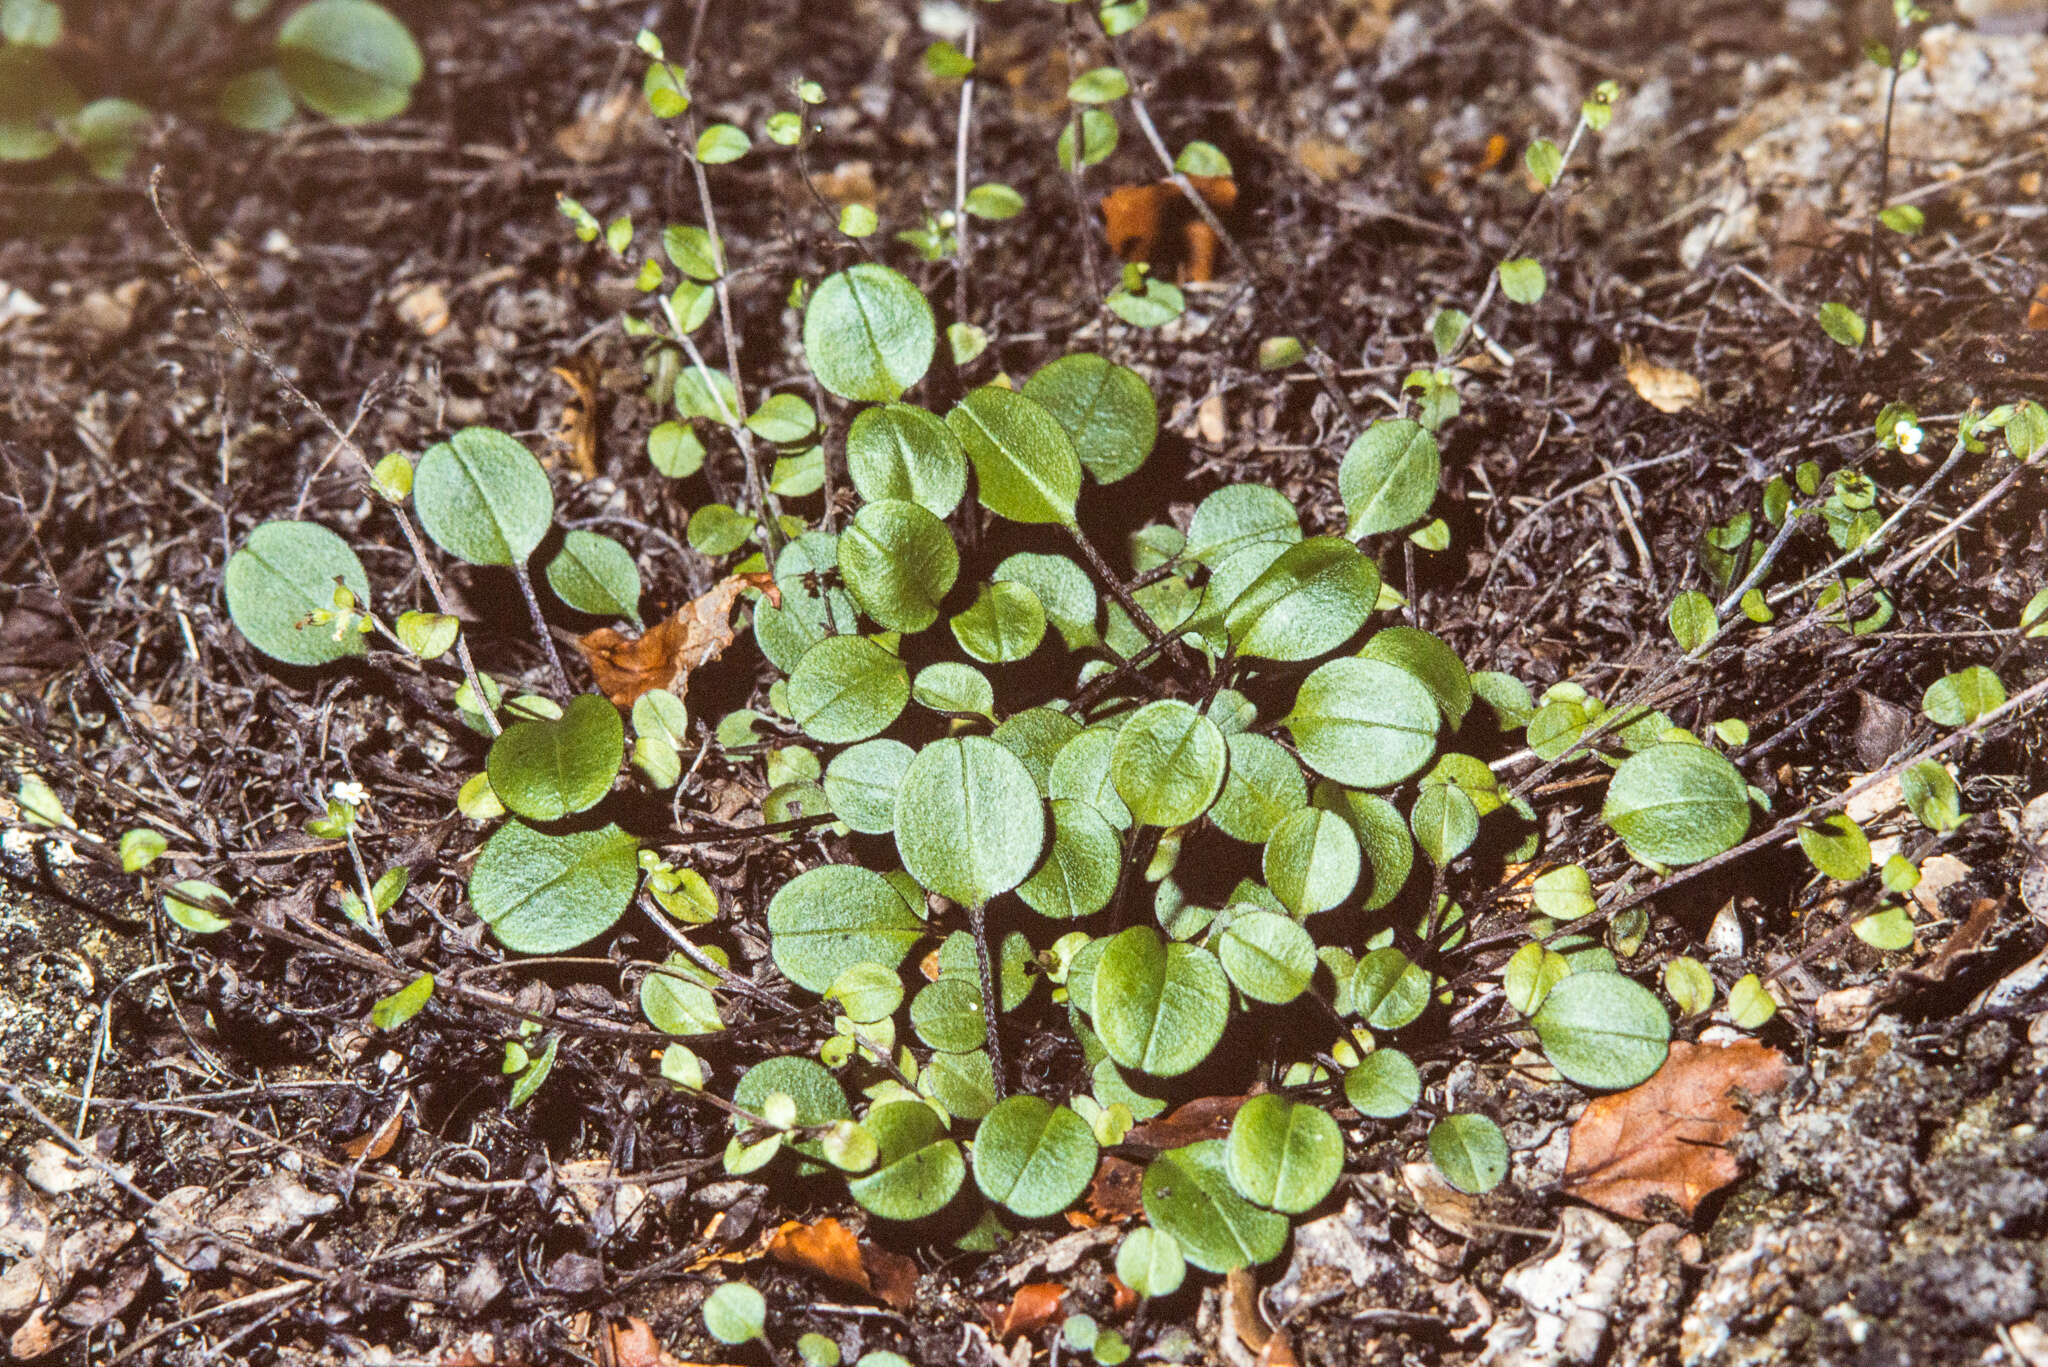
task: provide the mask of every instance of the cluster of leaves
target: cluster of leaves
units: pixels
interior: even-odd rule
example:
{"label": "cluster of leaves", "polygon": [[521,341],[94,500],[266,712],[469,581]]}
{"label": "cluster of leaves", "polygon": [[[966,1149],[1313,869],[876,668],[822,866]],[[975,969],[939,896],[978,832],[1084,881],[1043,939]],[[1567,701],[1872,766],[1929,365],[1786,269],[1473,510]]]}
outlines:
{"label": "cluster of leaves", "polygon": [[[239,128],[268,131],[284,126],[300,106],[341,123],[362,123],[390,118],[403,111],[424,70],[420,50],[405,25],[373,0],[312,0],[292,10],[274,31],[272,63],[233,76],[201,94],[221,120]],[[70,151],[98,178],[119,181],[141,144],[151,118],[150,110],[133,100],[112,96],[87,101],[63,61],[64,12],[57,0],[0,0],[0,162],[37,162]],[[231,15],[238,24],[249,25],[263,19],[273,0],[236,0]]]}

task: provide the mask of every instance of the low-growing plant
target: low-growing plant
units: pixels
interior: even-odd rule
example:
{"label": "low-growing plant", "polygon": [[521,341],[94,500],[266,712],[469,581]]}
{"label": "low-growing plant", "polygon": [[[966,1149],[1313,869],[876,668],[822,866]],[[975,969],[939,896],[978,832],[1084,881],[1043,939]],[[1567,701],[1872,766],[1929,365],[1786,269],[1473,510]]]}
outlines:
{"label": "low-growing plant", "polygon": [[[476,427],[370,472],[439,595],[425,543],[514,579],[561,696],[512,697],[469,664],[463,627],[444,611],[381,616],[362,562],[337,534],[307,522],[258,526],[225,567],[227,610],[249,642],[287,667],[351,667],[380,642],[449,676],[456,716],[493,739],[461,810],[496,823],[467,877],[470,908],[514,954],[556,955],[607,937],[636,902],[679,952],[642,970],[641,1012],[669,1037],[660,1076],[730,1114],[729,1172],[841,1173],[849,1196],[880,1219],[930,1222],[981,1248],[1001,1221],[1051,1220],[1082,1201],[1107,1150],[1139,1158],[1145,1219],[1118,1251],[1118,1270],[1139,1295],[1170,1295],[1189,1265],[1215,1273],[1275,1258],[1294,1218],[1326,1201],[1357,1145],[1422,1112],[1429,1156],[1452,1187],[1483,1193],[1508,1173],[1508,1144],[1493,1119],[1444,1105],[1425,1080],[1463,1052],[1505,1035],[1586,1089],[1628,1089],[1662,1065],[1673,1026],[1662,1000],[1622,968],[1646,937],[1645,889],[1601,897],[1586,866],[1544,858],[1537,781],[1566,763],[1607,779],[1599,819],[1635,864],[1669,882],[1766,842],[1797,839],[1821,874],[1849,884],[1872,873],[1869,841],[1834,805],[1817,804],[1751,836],[1764,796],[1728,756],[1749,740],[1739,719],[1690,730],[1636,693],[1609,702],[1571,681],[1544,690],[1466,663],[1445,639],[1407,621],[1375,555],[1430,527],[1456,389],[1442,368],[1416,372],[1422,413],[1365,422],[1328,478],[1344,534],[1313,534],[1288,496],[1254,483],[1211,490],[1181,525],[1166,518],[1167,480],[1133,480],[1114,497],[1158,500],[1123,547],[1097,545],[1092,506],[1154,458],[1160,405],[1139,372],[1087,350],[951,393],[935,371],[941,315],[903,272],[866,258],[791,293],[817,405],[784,391],[748,404],[733,359],[726,267],[701,169],[744,151],[744,133],[678,141],[698,174],[707,224],[664,231],[663,254],[689,278],[634,325],[678,418],[657,428],[651,453],[668,474],[695,474],[707,451],[694,423],[723,426],[747,466],[754,505],[691,517],[691,544],[729,565],[772,684],[766,703],[694,731],[738,764],[759,755],[770,787],[752,831],[680,829],[644,795],[677,789],[693,722],[677,690],[575,694],[550,639],[550,610],[640,623],[642,581],[626,546],[581,529],[558,532],[547,472],[509,435]],[[1885,543],[1878,493],[1857,473],[1800,469],[1765,491],[1762,515],[1710,529],[1701,561],[1726,603],[1694,591],[1671,607],[1682,669],[1708,656],[1738,622],[1796,522],[1823,528],[1841,558],[1789,591],[1861,631],[1873,590],[1835,576]],[[745,916],[790,986],[820,1002],[809,1048],[765,1058],[721,1041],[734,975],[718,929]],[[1980,667],[1930,686],[1926,717],[1954,734],[1898,766],[1909,806],[1932,829],[1962,820],[1954,780],[1934,759],[2020,701]],[[744,912],[683,863],[696,838],[786,838],[805,830],[836,842]],[[408,886],[402,868],[373,877],[353,839],[361,801],[333,798],[325,833],[347,842],[360,886],[343,910],[372,932]],[[1134,1127],[1202,1094],[1242,1097],[1220,1135],[1160,1150],[1134,1139]],[[1472,310],[1440,313],[1430,331],[1447,367],[1496,291],[1533,303],[1541,276],[1510,259]],[[806,519],[778,507],[823,491],[826,432],[842,434],[852,516]],[[545,1079],[561,1036],[529,1020],[504,1051],[522,1101]],[[2020,404],[1962,425],[1958,452],[2000,430],[2014,456],[2041,448],[2039,408]],[[735,1283],[706,1304],[707,1324],[728,1343],[762,1334],[760,1299]],[[1703,964],[1674,959],[1662,983],[1687,1016],[1710,1009],[1716,986]],[[647,39],[649,102],[673,119],[691,108],[681,76]],[[164,904],[188,931],[223,930],[229,909],[181,883]],[[1753,975],[1728,992],[1731,1019],[1755,1029],[1776,1007]],[[586,235],[626,261],[634,233],[565,205]],[[730,369],[713,369],[690,338],[718,306]],[[388,1029],[428,1002],[432,979],[378,1004]],[[1068,1343],[1116,1361],[1123,1342],[1073,1318]],[[1528,158],[1547,186],[1571,153],[1552,147]],[[1580,132],[1605,122],[1606,90],[1587,104]],[[766,479],[753,440],[786,452]],[[1883,439],[1918,421],[1895,411]]]}

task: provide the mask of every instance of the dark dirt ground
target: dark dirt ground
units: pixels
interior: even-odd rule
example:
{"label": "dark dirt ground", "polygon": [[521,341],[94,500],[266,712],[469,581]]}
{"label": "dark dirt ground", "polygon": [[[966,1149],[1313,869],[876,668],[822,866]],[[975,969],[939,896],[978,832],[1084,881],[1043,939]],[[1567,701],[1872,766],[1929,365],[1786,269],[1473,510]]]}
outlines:
{"label": "dark dirt ground", "polygon": [[[499,963],[459,891],[478,828],[454,816],[453,791],[483,750],[368,674],[281,677],[233,634],[218,595],[221,563],[249,525],[299,509],[347,533],[395,602],[416,597],[410,561],[316,421],[223,334],[228,321],[151,212],[142,184],[160,162],[165,205],[294,381],[374,450],[411,450],[479,421],[549,447],[571,391],[549,368],[589,357],[601,383],[598,480],[556,474],[561,520],[625,538],[656,602],[683,602],[719,572],[681,541],[687,511],[741,484],[734,451],[680,483],[649,469],[636,359],[612,319],[632,290],[565,229],[556,193],[650,226],[694,214],[681,164],[639,123],[579,162],[556,136],[634,76],[625,42],[644,23],[681,47],[693,7],[676,0],[506,0],[406,7],[430,69],[404,117],[359,131],[310,122],[268,139],[169,118],[123,187],[57,194],[22,173],[0,181],[0,279],[45,310],[0,326],[0,581],[4,766],[47,777],[83,829],[113,835],[148,818],[173,833],[174,871],[235,886],[262,923],[201,940],[174,931],[138,885],[30,840],[0,853],[0,1231],[50,1225],[41,1307],[0,1297],[0,1328],[59,1362],[617,1362],[601,1327],[638,1317],[684,1362],[761,1361],[706,1339],[696,1309],[711,1285],[741,1271],[767,1292],[780,1361],[803,1330],[928,1363],[1022,1362],[1056,1331],[992,1348],[983,1309],[1025,1280],[1066,1282],[1067,1305],[1114,1320],[1105,1241],[1044,1227],[985,1257],[870,1228],[918,1267],[916,1301],[902,1310],[759,1259],[763,1235],[786,1219],[862,1218],[842,1193],[720,1180],[725,1119],[662,1088],[619,967],[667,948],[629,923],[605,959],[534,971]],[[1698,536],[1799,459],[1861,463],[1888,490],[1926,477],[1966,407],[2048,395],[2048,333],[2026,324],[2048,239],[2038,207],[2046,104],[1945,189],[1906,159],[1893,185],[1927,186],[1928,234],[1882,241],[1881,341],[1859,359],[1812,324],[1820,301],[1865,296],[1866,220],[1841,211],[1798,222],[1765,192],[1766,240],[1685,266],[1678,253],[1749,109],[1848,72],[1872,19],[1851,7],[1237,1],[1162,5],[1128,52],[1169,144],[1208,138],[1232,157],[1244,195],[1232,224],[1247,255],[1162,333],[1103,326],[1095,305],[1114,266],[1050,151],[1067,76],[1064,11],[1014,0],[987,13],[976,176],[1016,184],[1032,209],[979,231],[967,311],[993,338],[970,382],[1092,345],[1148,374],[1168,433],[1137,489],[1185,510],[1217,483],[1250,479],[1286,490],[1313,529],[1338,526],[1337,454],[1427,350],[1430,312],[1476,295],[1533,202],[1518,151],[1532,131],[1561,135],[1580,92],[1609,74],[1665,103],[1531,233],[1553,283],[1541,306],[1488,316],[1511,365],[1474,365],[1444,443],[1450,552],[1412,557],[1417,615],[1479,667],[1617,691],[1678,658],[1663,617],[1673,592],[1699,584]],[[1502,1281],[1587,1226],[1554,1185],[1581,1094],[1494,1052],[1429,1065],[1429,1084],[1503,1120],[1516,1173],[1483,1202],[1448,1210],[1403,1179],[1427,1125],[1355,1126],[1352,1171],[1267,1298],[1302,1362],[2048,1363],[2048,996],[2021,971],[2048,938],[2017,813],[2048,784],[2048,730],[2030,713],[1959,750],[1968,824],[1907,848],[1956,860],[1910,951],[1884,955],[1841,931],[1872,904],[1811,885],[1797,850],[1767,849],[1659,897],[1637,969],[1691,952],[1721,981],[1771,973],[1785,1007],[1760,1033],[1795,1069],[1737,1144],[1747,1176],[1678,1227],[1610,1223],[1626,1247],[1588,1342]],[[1784,619],[1682,670],[1664,706],[1683,725],[1747,719],[1743,771],[1788,812],[1935,738],[1918,699],[1947,671],[1989,662],[2017,693],[2048,661],[2010,630],[2048,559],[2042,476],[1996,454],[1967,459],[1901,530],[1916,545],[1989,488],[2004,494],[1929,563],[1886,581],[1898,618],[1872,637]],[[864,0],[711,4],[694,85],[703,108],[756,130],[800,75],[833,93],[810,165],[839,194],[872,180],[886,225],[950,204],[956,92],[923,74],[916,6]],[[849,259],[785,155],[758,153],[713,174],[751,383],[766,388],[801,375],[786,285]],[[369,1004],[393,987],[333,910],[342,859],[299,829],[343,778],[376,792],[379,859],[412,863],[415,889],[390,920],[401,961],[474,986],[389,1038],[368,1028]],[[160,77],[215,59],[155,47],[167,4],[70,8],[80,53],[162,108]],[[813,845],[707,846],[699,866],[726,899],[735,960],[768,980],[760,892]],[[1210,1278],[1121,1325],[1136,1347],[1245,1365]],[[540,681],[545,667],[500,583],[455,577],[481,668]],[[518,1009],[565,1026],[556,1070],[533,1104],[509,1112],[497,1057]],[[1705,402],[1662,414],[1630,388],[1624,345],[1704,380]],[[760,701],[767,675],[743,648],[692,684],[693,717]],[[1874,449],[1870,423],[1890,398],[1950,417],[1916,459]],[[705,1050],[719,1075],[814,1037],[798,1019]],[[757,761],[712,753],[695,803],[764,792]],[[1330,377],[1257,370],[1257,342],[1280,333],[1315,343]],[[1127,120],[1123,146],[1087,192],[1159,174]],[[52,1124],[126,1175],[48,1170]],[[1593,851],[1597,788],[1554,831],[1560,858]],[[168,1200],[238,1240],[199,1249],[148,1204]],[[1830,166],[1824,202],[1868,200],[1869,156]],[[881,245],[939,301],[955,298],[951,271]],[[1847,1029],[1823,995],[1863,988],[1881,1000]],[[398,1115],[397,1144],[372,1162],[344,1147]],[[406,314],[432,286],[448,316],[429,336]],[[1785,561],[1787,582],[1826,563],[1804,542]],[[1627,872],[1611,853],[1591,860],[1602,887]]]}

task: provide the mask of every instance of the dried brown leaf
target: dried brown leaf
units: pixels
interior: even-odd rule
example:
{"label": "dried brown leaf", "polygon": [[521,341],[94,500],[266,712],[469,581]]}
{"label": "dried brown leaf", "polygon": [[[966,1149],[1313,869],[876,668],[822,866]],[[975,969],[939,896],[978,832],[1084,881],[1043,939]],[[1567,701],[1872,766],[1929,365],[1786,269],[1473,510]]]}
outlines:
{"label": "dried brown leaf", "polygon": [[1740,1166],[1726,1146],[1747,1124],[1747,1113],[1737,1105],[1737,1089],[1753,1097],[1777,1092],[1790,1080],[1785,1056],[1753,1040],[1743,1040],[1724,1047],[1674,1042],[1665,1063],[1650,1080],[1631,1090],[1595,1099],[1573,1127],[1563,1183],[1565,1192],[1611,1212],[1639,1220],[1655,1218],[1650,1202],[1661,1197],[1691,1215],[1708,1195],[1733,1182]]}
{"label": "dried brown leaf", "polygon": [[[1107,239],[1113,251],[1125,262],[1146,262],[1157,268],[1180,267],[1183,278],[1196,283],[1212,280],[1218,243],[1215,235],[1171,178],[1147,184],[1119,186],[1100,200]],[[1237,201],[1237,188],[1232,178],[1188,176],[1195,191],[1211,210],[1221,215],[1230,211]]]}
{"label": "dried brown leaf", "polygon": [[612,1357],[618,1367],[681,1367],[680,1361],[661,1344],[646,1321],[635,1317],[628,1317],[624,1324],[609,1325],[607,1331]]}
{"label": "dried brown leaf", "polygon": [[700,598],[688,603],[638,637],[629,636],[607,626],[579,638],[578,645],[595,676],[599,690],[618,706],[628,707],[643,694],[660,687],[684,699],[690,672],[718,658],[736,637],[730,618],[738,594],[750,588],[760,589],[779,607],[779,594],[769,573],[759,572],[729,576]]}
{"label": "dried brown leaf", "polygon": [[572,399],[565,404],[558,419],[555,439],[575,473],[582,479],[592,479],[598,475],[598,422],[601,367],[595,356],[585,353],[573,357],[567,365],[551,367],[552,373],[564,380],[574,391]]}
{"label": "dried brown leaf", "polygon": [[1029,1334],[1055,1321],[1059,1316],[1066,1288],[1058,1283],[1029,1283],[1018,1289],[1007,1307],[984,1306],[991,1324],[991,1336],[999,1343],[1022,1334]]}
{"label": "dried brown leaf", "polygon": [[1696,406],[1702,399],[1704,392],[1701,381],[1687,372],[1654,364],[1637,348],[1625,343],[1622,348],[1622,360],[1626,375],[1639,396],[1660,412],[1677,413]]}
{"label": "dried brown leaf", "polygon": [[834,1217],[811,1224],[789,1221],[778,1227],[768,1245],[768,1256],[777,1262],[812,1271],[867,1292],[872,1290],[869,1274],[862,1258],[859,1242],[854,1232]]}

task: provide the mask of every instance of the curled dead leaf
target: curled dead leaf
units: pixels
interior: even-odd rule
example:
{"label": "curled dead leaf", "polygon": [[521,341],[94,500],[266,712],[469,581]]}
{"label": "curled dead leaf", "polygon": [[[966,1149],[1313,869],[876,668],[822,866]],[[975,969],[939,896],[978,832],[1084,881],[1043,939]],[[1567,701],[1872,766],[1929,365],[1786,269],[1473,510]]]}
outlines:
{"label": "curled dead leaf", "polygon": [[778,1227],[769,1243],[767,1251],[770,1258],[786,1265],[806,1269],[865,1291],[872,1290],[868,1272],[863,1262],[858,1240],[853,1231],[835,1218],[827,1218],[811,1225],[791,1220]]}
{"label": "curled dead leaf", "polygon": [[381,1125],[347,1142],[343,1147],[350,1158],[367,1162],[379,1161],[390,1153],[402,1131],[405,1107],[401,1105]]}
{"label": "curled dead leaf", "polygon": [[1058,1283],[1029,1283],[1019,1288],[1007,1307],[983,1306],[991,1325],[991,1337],[1001,1343],[1019,1335],[1031,1333],[1055,1321],[1059,1316],[1066,1288]]}
{"label": "curled dead leaf", "polygon": [[587,480],[597,477],[599,390],[600,364],[592,354],[580,353],[564,365],[551,367],[551,371],[571,386],[574,396],[565,404],[559,417],[554,440],[562,450],[570,466],[579,477]]}
{"label": "curled dead leaf", "polygon": [[[1157,268],[1179,267],[1182,278],[1193,283],[1213,280],[1219,240],[1172,178],[1147,184],[1118,186],[1100,201],[1108,243],[1125,262],[1146,262]],[[1205,204],[1216,214],[1227,214],[1237,203],[1237,188],[1232,178],[1189,176],[1188,180]]]}
{"label": "curled dead leaf", "polygon": [[1690,1216],[1707,1196],[1734,1181],[1740,1172],[1736,1158],[1726,1146],[1747,1125],[1748,1113],[1738,1103],[1737,1090],[1756,1098],[1784,1088],[1791,1072],[1783,1055],[1751,1039],[1725,1046],[1697,1045],[1674,1040],[1665,1064],[1647,1082],[1626,1091],[1594,1099],[1573,1127],[1562,1187],[1567,1193],[1616,1214],[1639,1219],[1653,1219],[1652,1199],[1663,1198]]}
{"label": "curled dead leaf", "polygon": [[1654,364],[1637,348],[1625,342],[1621,354],[1625,373],[1638,395],[1662,413],[1677,413],[1696,406],[1702,399],[1704,391],[1700,381],[1687,372]]}
{"label": "curled dead leaf", "polygon": [[595,676],[598,687],[614,704],[627,708],[640,696],[659,687],[684,699],[690,672],[718,658],[736,637],[730,618],[734,603],[745,589],[763,590],[771,603],[779,606],[780,596],[770,573],[758,572],[731,576],[639,636],[628,636],[610,627],[600,628],[578,639],[578,645]]}

